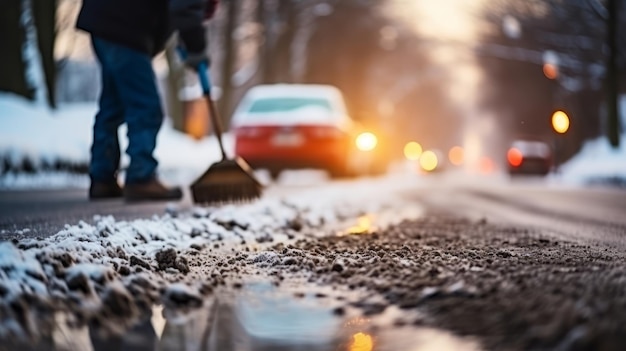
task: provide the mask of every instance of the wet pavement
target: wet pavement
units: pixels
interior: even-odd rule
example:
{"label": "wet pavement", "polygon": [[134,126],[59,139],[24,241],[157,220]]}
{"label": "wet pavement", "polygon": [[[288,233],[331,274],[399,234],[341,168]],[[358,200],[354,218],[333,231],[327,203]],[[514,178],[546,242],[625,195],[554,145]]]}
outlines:
{"label": "wet pavement", "polygon": [[140,218],[148,218],[156,214],[164,214],[169,207],[180,208],[188,208],[192,206],[186,197],[184,202],[179,203],[174,206],[165,202],[125,204],[122,199],[109,199],[98,201],[89,201],[87,194],[87,189],[63,189],[61,190],[0,190],[0,236],[19,233],[11,236],[19,238],[47,237],[56,233],[61,230],[68,224],[73,224],[82,221],[89,223],[94,222],[94,216],[102,214],[112,215],[119,220],[128,220]]}
{"label": "wet pavement", "polygon": [[308,351],[343,350],[347,351],[398,350],[432,351],[439,350],[473,351],[481,349],[478,343],[470,338],[462,339],[444,331],[430,328],[410,326],[397,326],[389,329],[390,315],[371,317],[338,315],[336,307],[319,299],[319,294],[294,294],[267,283],[255,283],[241,288],[229,296],[216,296],[204,301],[201,307],[189,311],[169,310],[162,305],[154,305],[150,312],[142,315],[130,327],[115,331],[93,325],[78,327],[71,325],[71,317],[63,313],[56,313],[51,331],[36,343],[6,345],[0,346],[1,350],[45,350],[126,351],[233,350],[286,351],[297,350]]}

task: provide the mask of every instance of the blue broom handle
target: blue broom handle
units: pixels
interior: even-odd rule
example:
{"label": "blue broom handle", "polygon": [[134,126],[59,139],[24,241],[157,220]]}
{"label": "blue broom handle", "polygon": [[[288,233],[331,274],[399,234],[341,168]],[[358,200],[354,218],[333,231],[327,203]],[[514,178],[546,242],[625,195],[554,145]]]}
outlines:
{"label": "blue broom handle", "polygon": [[199,74],[199,78],[203,92],[204,95],[206,95],[210,96],[211,86],[211,84],[209,76],[207,72],[208,70],[208,66],[205,62],[201,62],[197,68],[197,70]]}

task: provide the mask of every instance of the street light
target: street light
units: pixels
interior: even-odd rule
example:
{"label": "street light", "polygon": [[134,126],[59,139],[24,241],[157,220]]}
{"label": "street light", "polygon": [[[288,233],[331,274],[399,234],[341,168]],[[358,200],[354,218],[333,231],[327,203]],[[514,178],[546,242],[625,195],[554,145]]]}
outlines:
{"label": "street light", "polygon": [[558,55],[554,51],[548,50],[543,53],[542,57],[543,61],[543,72],[545,76],[549,79],[554,80],[559,77],[559,66],[560,60]]}
{"label": "street light", "polygon": [[560,110],[559,110],[555,112],[554,112],[551,120],[553,129],[559,134],[563,134],[567,132],[569,128],[570,124],[570,120],[568,116],[564,111]]}
{"label": "street light", "polygon": [[[559,110],[554,112],[551,120],[552,126],[557,135],[564,135],[568,131],[570,124],[570,120],[567,114],[563,110]],[[560,139],[563,138],[558,136],[554,138],[554,161],[555,171],[557,174],[560,170],[561,156],[562,148]]]}
{"label": "street light", "polygon": [[555,65],[550,63],[544,63],[543,66],[543,72],[545,76],[549,79],[553,80],[557,78],[559,73],[558,70],[558,66]]}

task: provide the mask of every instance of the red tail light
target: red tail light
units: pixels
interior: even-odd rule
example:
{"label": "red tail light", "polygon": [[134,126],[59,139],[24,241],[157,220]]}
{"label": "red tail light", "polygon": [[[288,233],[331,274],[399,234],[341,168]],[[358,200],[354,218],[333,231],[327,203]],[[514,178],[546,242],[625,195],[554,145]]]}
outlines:
{"label": "red tail light", "polygon": [[520,150],[519,150],[515,148],[510,148],[507,153],[507,159],[510,165],[516,167],[520,166],[523,160],[523,155]]}

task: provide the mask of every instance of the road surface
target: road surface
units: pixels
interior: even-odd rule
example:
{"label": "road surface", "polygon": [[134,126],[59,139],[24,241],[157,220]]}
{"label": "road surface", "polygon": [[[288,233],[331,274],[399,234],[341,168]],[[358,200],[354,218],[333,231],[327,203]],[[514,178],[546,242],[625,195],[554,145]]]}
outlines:
{"label": "road surface", "polygon": [[[52,335],[39,341],[45,348],[55,344],[59,349],[176,350],[184,344],[193,350],[457,350],[621,350],[626,343],[626,191],[618,189],[596,188],[583,189],[549,185],[542,182],[464,181],[436,177],[420,180],[418,185],[398,194],[398,200],[424,209],[420,216],[377,229],[375,222],[359,231],[304,237],[289,242],[233,248],[221,253],[209,247],[186,253],[190,272],[179,278],[184,282],[205,281],[209,292],[201,296],[183,294],[175,298],[161,294],[135,279],[122,280],[139,307],[140,296],[153,296],[152,303],[143,303],[140,314],[119,338],[100,338],[96,331],[108,322],[118,324],[121,317],[115,314],[98,323],[59,332],[63,323],[54,323]],[[125,219],[166,213],[167,204],[126,206],[119,202],[88,204],[80,191],[66,192],[29,192],[2,194],[1,228],[6,239],[15,237],[15,228],[28,227],[41,236],[51,235],[64,221],[89,220],[95,214],[112,214]],[[275,187],[268,194],[290,194],[304,187]],[[81,315],[81,308],[73,305],[59,312],[61,316]],[[114,298],[103,311],[120,310],[120,302]],[[307,188],[326,188],[332,183],[315,183]],[[122,306],[122,318],[130,319]],[[165,279],[176,280],[174,274]],[[185,203],[178,210],[185,212]]]}

